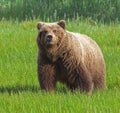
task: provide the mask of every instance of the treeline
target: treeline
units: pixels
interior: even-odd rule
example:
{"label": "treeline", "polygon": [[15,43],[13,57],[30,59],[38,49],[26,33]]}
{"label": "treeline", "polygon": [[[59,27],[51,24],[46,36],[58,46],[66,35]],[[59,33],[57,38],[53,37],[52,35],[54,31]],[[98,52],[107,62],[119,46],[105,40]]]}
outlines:
{"label": "treeline", "polygon": [[36,18],[40,18],[42,20],[46,21],[62,19],[76,19],[87,18],[91,18],[92,20],[104,22],[111,22],[120,21],[120,0],[0,0],[0,20],[4,19],[3,18],[7,20],[12,19],[19,20],[19,21],[32,19]]}

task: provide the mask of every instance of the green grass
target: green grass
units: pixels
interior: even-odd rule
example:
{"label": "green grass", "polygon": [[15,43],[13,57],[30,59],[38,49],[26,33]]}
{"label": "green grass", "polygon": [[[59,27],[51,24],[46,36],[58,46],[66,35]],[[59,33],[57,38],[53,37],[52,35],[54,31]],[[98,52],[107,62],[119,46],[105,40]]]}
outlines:
{"label": "green grass", "polygon": [[70,19],[88,18],[92,18],[93,20],[102,22],[106,22],[110,23],[111,21],[114,22],[120,21],[120,0],[80,0],[0,0],[0,20],[3,18],[8,19],[6,20],[13,19],[17,19],[20,21],[25,20],[29,19],[28,20],[36,18],[40,18],[43,20],[57,20],[62,18],[67,19],[69,18]]}
{"label": "green grass", "polygon": [[37,77],[36,69],[37,65],[36,61],[37,59],[37,54],[36,37],[37,31],[36,26],[37,20],[33,21],[28,21],[21,23],[9,21],[1,21],[0,24],[0,113],[120,113],[120,31],[120,25],[113,24],[109,25],[98,24],[88,21],[71,21],[67,22],[67,29],[71,31],[79,32],[84,33],[92,37],[98,43],[101,48],[103,52],[106,63],[107,71],[106,81],[107,83],[107,87],[104,91],[100,91],[94,92],[93,96],[89,96],[78,92],[74,93],[70,92],[66,87],[59,84],[57,86],[57,91],[49,93],[41,92],[38,82]]}

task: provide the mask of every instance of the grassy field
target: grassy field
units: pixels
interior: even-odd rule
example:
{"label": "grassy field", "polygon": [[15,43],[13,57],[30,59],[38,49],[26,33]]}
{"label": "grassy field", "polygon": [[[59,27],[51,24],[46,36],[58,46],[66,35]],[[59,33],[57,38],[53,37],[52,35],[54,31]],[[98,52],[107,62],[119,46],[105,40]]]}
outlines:
{"label": "grassy field", "polygon": [[86,18],[90,18],[96,21],[105,22],[110,23],[111,21],[114,22],[120,21],[120,0],[80,0],[0,0],[0,20],[4,18],[8,20],[11,19],[18,19],[19,21],[32,19],[36,18],[40,18],[43,20],[49,20],[47,19],[57,20],[62,18],[67,19],[67,18],[71,19]]}
{"label": "grassy field", "polygon": [[78,92],[74,93],[70,92],[66,87],[60,84],[57,85],[57,91],[50,93],[41,92],[39,88],[38,79],[37,81],[36,64],[37,54],[36,37],[37,31],[36,26],[37,20],[32,21],[28,21],[21,23],[9,21],[1,21],[0,24],[0,113],[120,113],[120,24],[112,24],[108,25],[98,24],[87,21],[71,21],[67,22],[67,29],[71,31],[79,32],[84,33],[92,37],[98,43],[101,48],[103,52],[106,63],[107,71],[106,81],[107,83],[107,88],[103,91],[98,91],[94,93],[92,97]]}

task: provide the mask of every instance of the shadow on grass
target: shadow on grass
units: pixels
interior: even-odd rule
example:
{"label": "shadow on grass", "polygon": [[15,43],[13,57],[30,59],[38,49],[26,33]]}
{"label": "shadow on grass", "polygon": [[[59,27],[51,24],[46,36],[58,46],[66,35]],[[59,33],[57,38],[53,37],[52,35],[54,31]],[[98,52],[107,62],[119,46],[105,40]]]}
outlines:
{"label": "shadow on grass", "polygon": [[0,86],[0,93],[7,93],[11,94],[16,93],[25,92],[29,91],[28,92],[30,91],[31,92],[38,92],[39,91],[39,87],[35,86],[31,86],[25,85],[26,86],[18,85],[16,86],[3,86],[5,87],[1,86],[3,87]]}
{"label": "shadow on grass", "polygon": [[[42,92],[40,93],[48,93],[45,91],[40,89],[39,86],[34,86],[26,85],[22,86],[24,85],[18,85],[14,86],[0,86],[0,93],[5,93],[14,94],[18,94],[22,92],[31,92],[36,93],[40,91]],[[65,87],[57,87],[55,91],[55,92],[60,93],[64,93],[64,94],[68,92],[69,90]]]}
{"label": "shadow on grass", "polygon": [[[40,92],[44,94],[45,93],[50,93],[43,90],[41,90],[39,86],[34,86],[36,85],[31,86],[33,85],[17,85],[15,86],[0,86],[0,93],[16,94],[18,94],[24,92],[31,92],[35,93]],[[69,89],[66,87],[62,85],[58,85],[55,91],[55,93],[62,93],[67,94],[65,93],[71,92],[70,89]],[[120,89],[120,84],[116,83],[112,83],[114,84],[110,84],[106,87],[109,89],[117,89],[115,88]]]}

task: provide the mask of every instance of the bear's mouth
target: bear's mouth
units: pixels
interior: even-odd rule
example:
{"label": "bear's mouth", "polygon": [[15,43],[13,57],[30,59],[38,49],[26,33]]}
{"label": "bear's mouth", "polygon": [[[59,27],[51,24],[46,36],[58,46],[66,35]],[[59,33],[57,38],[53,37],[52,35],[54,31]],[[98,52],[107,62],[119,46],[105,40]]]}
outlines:
{"label": "bear's mouth", "polygon": [[55,44],[56,46],[56,41],[54,37],[50,35],[46,36],[44,40],[44,44],[46,47],[47,48],[52,48]]}
{"label": "bear's mouth", "polygon": [[53,45],[52,40],[51,42],[47,41],[45,43],[46,48],[51,48]]}
{"label": "bear's mouth", "polygon": [[46,46],[47,48],[51,48],[53,46],[51,44],[47,44]]}

